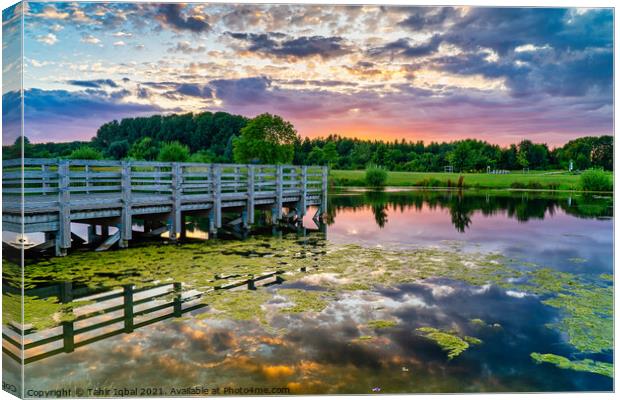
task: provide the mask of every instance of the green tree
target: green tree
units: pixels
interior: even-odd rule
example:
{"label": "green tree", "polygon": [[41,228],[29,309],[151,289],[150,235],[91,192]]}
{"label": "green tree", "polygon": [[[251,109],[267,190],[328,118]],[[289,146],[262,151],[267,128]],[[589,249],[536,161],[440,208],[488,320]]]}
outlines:
{"label": "green tree", "polygon": [[90,146],[84,145],[72,151],[68,158],[72,159],[87,160],[99,160],[103,159],[103,154],[97,150]]}
{"label": "green tree", "polygon": [[133,159],[140,160],[146,160],[150,161],[156,159],[159,151],[152,138],[147,136],[134,143],[131,147],[128,153],[128,156]]}
{"label": "green tree", "polygon": [[268,164],[291,163],[294,155],[294,144],[297,138],[297,132],[291,123],[284,120],[279,116],[266,113],[258,116],[249,121],[246,126],[242,128],[240,137],[236,138],[233,143],[233,152],[235,162],[242,163],[248,163],[252,162]]}
{"label": "green tree", "polygon": [[160,150],[157,159],[163,162],[182,162],[187,161],[190,157],[189,147],[178,142],[171,142],[163,145]]}
{"label": "green tree", "polygon": [[323,147],[322,151],[323,155],[323,159],[326,164],[331,167],[332,166],[338,161],[338,157],[339,157],[337,149],[335,142],[331,141],[327,143]]}

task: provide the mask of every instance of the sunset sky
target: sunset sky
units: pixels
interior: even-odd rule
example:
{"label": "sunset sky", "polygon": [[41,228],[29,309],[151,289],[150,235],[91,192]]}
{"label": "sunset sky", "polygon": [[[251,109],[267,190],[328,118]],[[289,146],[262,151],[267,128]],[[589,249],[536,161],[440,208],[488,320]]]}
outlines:
{"label": "sunset sky", "polygon": [[[505,145],[525,138],[555,146],[579,136],[613,134],[613,10],[605,9],[488,8],[345,6],[105,3],[30,3],[25,8],[24,44],[25,134],[32,142],[89,140],[103,122],[126,117],[179,112],[223,111],[250,116],[269,111],[290,120],[302,136],[324,136],[331,133],[366,138],[447,141],[470,137]],[[12,41],[19,32],[14,14],[16,9],[3,11],[5,85],[2,98],[5,109],[19,102],[19,97],[7,78],[19,66]]]}

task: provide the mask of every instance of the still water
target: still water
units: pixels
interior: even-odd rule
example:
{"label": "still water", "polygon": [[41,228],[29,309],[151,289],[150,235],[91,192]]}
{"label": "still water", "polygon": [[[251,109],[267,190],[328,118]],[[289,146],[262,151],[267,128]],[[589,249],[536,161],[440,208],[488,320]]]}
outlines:
{"label": "still water", "polygon": [[[612,197],[528,192],[476,192],[387,190],[382,192],[344,191],[331,194],[326,228],[317,231],[309,215],[304,221],[307,231],[248,239],[249,247],[237,247],[235,238],[224,242],[222,250],[200,258],[206,243],[197,239],[166,254],[168,244],[141,244],[142,259],[124,276],[77,267],[73,275],[60,271],[59,262],[71,269],[71,261],[40,260],[29,285],[32,296],[44,297],[42,292],[60,293],[68,278],[85,303],[68,300],[76,320],[62,323],[63,318],[35,323],[30,342],[59,335],[59,340],[29,350],[25,373],[27,390],[73,388],[83,396],[123,394],[123,390],[138,388],[137,395],[192,395],[199,390],[266,390],[279,394],[565,391],[612,391],[614,382],[608,375],[536,362],[531,353],[552,354],[574,361],[588,360],[610,366],[613,362],[609,333],[612,325],[611,314],[601,315],[590,330],[574,332],[584,321],[583,308],[612,309],[609,274],[613,274]],[[298,270],[266,279],[267,284],[249,292],[243,285],[230,292],[240,300],[229,305],[223,296],[213,300],[204,294],[214,283],[201,276],[230,262],[230,271],[237,271],[245,260],[258,260],[267,272],[270,266],[294,267]],[[567,297],[565,302],[577,305],[571,309],[545,302],[557,297],[552,288],[530,288],[520,273],[534,269],[552,270],[553,276],[579,286],[579,297]],[[453,358],[447,348],[423,333],[426,328],[449,332],[459,345],[468,342]],[[460,268],[477,269],[476,265],[516,272],[505,283],[490,273],[462,276]],[[157,273],[150,255],[180,262],[174,272]],[[121,259],[113,253],[97,254],[99,264],[108,257],[111,265]],[[141,286],[141,280],[150,282],[127,298],[128,283]],[[127,323],[127,299],[134,303],[131,322]],[[198,220],[190,228],[196,238],[202,236]],[[67,322],[73,332],[83,332],[67,340]],[[162,298],[162,293],[177,293],[178,297]],[[150,306],[162,304],[159,311],[150,312]],[[4,362],[18,365],[4,353]],[[87,392],[96,388],[113,392]]]}

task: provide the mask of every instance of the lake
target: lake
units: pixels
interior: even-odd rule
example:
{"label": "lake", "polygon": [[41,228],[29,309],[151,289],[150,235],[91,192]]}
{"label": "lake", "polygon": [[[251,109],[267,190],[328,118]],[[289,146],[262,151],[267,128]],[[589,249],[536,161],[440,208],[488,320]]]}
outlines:
{"label": "lake", "polygon": [[[42,343],[27,349],[26,390],[70,388],[83,396],[123,394],[123,390],[138,389],[137,395],[204,395],[206,390],[221,394],[427,393],[581,391],[613,391],[610,375],[613,365],[613,197],[530,191],[468,191],[387,189],[381,192],[351,189],[331,192],[325,226],[317,226],[308,213],[303,228],[256,234],[244,240],[226,236],[206,242],[205,222],[196,217],[187,228],[191,240],[179,246],[146,240],[126,250],[97,253],[78,251],[65,258],[35,259],[26,264],[26,312],[32,325],[27,337],[29,343]],[[18,364],[4,352],[3,361],[19,374]],[[5,287],[5,305],[16,297]],[[9,285],[13,280],[10,267],[4,278]]]}

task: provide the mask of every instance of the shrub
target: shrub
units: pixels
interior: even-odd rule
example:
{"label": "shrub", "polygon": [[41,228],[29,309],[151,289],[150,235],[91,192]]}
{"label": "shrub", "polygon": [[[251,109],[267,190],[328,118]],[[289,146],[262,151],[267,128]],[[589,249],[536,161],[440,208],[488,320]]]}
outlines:
{"label": "shrub", "polygon": [[170,142],[172,143],[167,143],[162,146],[157,157],[158,161],[167,162],[183,162],[188,160],[190,156],[190,152],[188,146],[182,144],[178,142]]}
{"label": "shrub", "polygon": [[613,184],[612,180],[608,174],[601,170],[596,169],[592,169],[586,171],[581,174],[580,179],[580,183],[582,190],[587,191],[613,191]]}
{"label": "shrub", "polygon": [[529,181],[527,186],[528,186],[529,189],[536,189],[538,190],[543,189],[543,185],[541,183],[533,181]]}
{"label": "shrub", "polygon": [[70,159],[91,160],[99,160],[103,159],[102,153],[95,149],[89,146],[81,146],[73,151],[69,156]]}
{"label": "shrub", "polygon": [[376,165],[370,165],[366,168],[365,177],[365,182],[368,186],[375,187],[384,187],[386,183],[387,179],[387,171],[383,168]]}
{"label": "shrub", "polygon": [[520,182],[512,182],[510,186],[511,188],[516,189],[525,189],[526,187],[526,185],[524,183]]}

